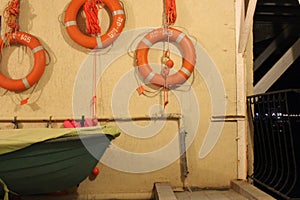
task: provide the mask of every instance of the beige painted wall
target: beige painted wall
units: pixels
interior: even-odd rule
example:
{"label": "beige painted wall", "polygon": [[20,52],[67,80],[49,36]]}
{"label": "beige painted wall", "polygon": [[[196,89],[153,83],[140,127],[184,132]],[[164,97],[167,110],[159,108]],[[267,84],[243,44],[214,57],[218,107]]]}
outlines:
{"label": "beige painted wall", "polygon": [[[197,69],[194,74],[194,81],[190,78],[188,84],[192,85],[191,90],[194,92],[197,104],[193,105],[193,101],[187,101],[191,98],[176,98],[176,94],[184,96],[191,95],[188,90],[173,92],[169,92],[170,104],[165,108],[165,113],[181,113],[185,118],[183,124],[187,133],[188,146],[187,155],[189,174],[187,181],[190,187],[228,187],[231,180],[237,178],[237,128],[235,122],[225,122],[224,126],[214,148],[203,158],[199,157],[200,149],[208,132],[213,135],[210,129],[211,124],[217,125],[222,122],[211,122],[212,116],[220,113],[212,113],[213,107],[211,97],[220,99],[220,105],[226,100],[226,115],[236,115],[235,38],[234,1],[204,0],[186,0],[176,1],[178,17],[175,26],[187,33],[196,42],[201,52],[197,52]],[[63,15],[69,0],[55,0],[49,1],[31,0],[21,2],[21,9],[20,22],[21,30],[38,37],[48,53],[48,65],[44,74],[36,88],[21,92],[10,92],[0,89],[0,119],[13,119],[14,115],[21,119],[47,119],[50,115],[54,118],[63,118],[81,117],[78,115],[74,116],[73,99],[73,93],[74,85],[82,68],[93,69],[93,55],[87,50],[79,46],[69,38],[62,23]],[[163,0],[123,0],[127,18],[124,30],[126,37],[121,37],[112,47],[97,54],[97,60],[98,70],[103,72],[97,86],[98,106],[98,117],[142,117],[148,115],[152,108],[152,114],[158,115],[162,112],[153,110],[153,105],[162,104],[162,93],[151,98],[138,95],[133,89],[129,99],[117,99],[122,105],[127,103],[130,116],[126,116],[122,109],[127,110],[126,107],[117,108],[117,116],[112,113],[112,106],[118,107],[118,103],[112,103],[112,96],[122,94],[123,90],[113,91],[128,73],[133,71],[132,44],[142,38],[136,33],[145,33],[145,29],[161,27],[162,23]],[[95,180],[85,180],[78,189],[78,194],[100,194],[107,197],[114,197],[113,193],[120,193],[122,197],[130,196],[130,193],[138,193],[147,197],[151,192],[154,182],[168,181],[175,188],[181,188],[183,184],[180,171],[180,163],[178,159],[158,170],[154,170],[150,172],[136,173],[122,171],[132,160],[122,161],[115,167],[99,162],[100,174]],[[146,154],[162,148],[176,137],[178,125],[175,121],[167,121],[162,127],[153,137],[141,138],[144,132],[136,133],[141,135],[134,137],[126,130],[122,132],[121,136],[113,141],[114,147],[118,147],[131,153],[142,153]],[[1,71],[15,78],[23,77],[28,71],[33,62],[31,53],[26,48],[13,45],[2,53]],[[117,151],[113,148],[105,158],[106,163],[118,158]],[[159,62],[159,52],[154,51],[149,54],[151,62]],[[83,114],[88,115],[90,111],[90,104],[85,102],[81,104],[83,110]],[[153,163],[166,159],[168,155],[158,153],[158,157],[153,158]],[[106,29],[109,19],[104,11],[102,23],[103,29]],[[216,97],[214,91],[224,87],[226,94]],[[29,103],[20,107],[19,101],[29,96]],[[146,127],[150,122],[144,121],[133,123]],[[6,4],[7,0],[2,0],[0,5],[1,13]],[[196,118],[192,118],[195,108],[199,108],[199,113]],[[223,85],[214,85],[214,79],[220,79]],[[174,56],[176,63],[180,63],[180,56]],[[0,124],[0,128],[5,128],[10,124]],[[211,71],[209,67],[215,67],[215,71]],[[151,169],[151,158],[148,167]],[[92,75],[86,79],[93,79]],[[87,87],[87,94],[91,91]],[[181,107],[185,108],[182,114]],[[178,151],[177,146],[173,151]],[[29,125],[23,124],[24,128]]]}

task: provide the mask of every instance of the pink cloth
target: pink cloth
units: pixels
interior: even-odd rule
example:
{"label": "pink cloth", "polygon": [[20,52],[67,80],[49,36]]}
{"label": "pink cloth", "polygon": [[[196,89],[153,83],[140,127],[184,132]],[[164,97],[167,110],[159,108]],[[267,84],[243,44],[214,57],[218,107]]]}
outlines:
{"label": "pink cloth", "polygon": [[[65,128],[74,128],[81,127],[81,126],[80,122],[75,121],[77,120],[68,119],[66,120],[65,120],[63,124]],[[88,127],[97,125],[97,121],[94,119],[86,118],[88,119],[85,119],[84,123],[84,127]]]}

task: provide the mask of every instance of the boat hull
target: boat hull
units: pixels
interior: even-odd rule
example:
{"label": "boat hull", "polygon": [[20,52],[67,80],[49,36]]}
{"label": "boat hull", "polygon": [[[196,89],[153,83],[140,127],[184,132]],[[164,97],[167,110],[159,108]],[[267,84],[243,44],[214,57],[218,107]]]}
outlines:
{"label": "boat hull", "polygon": [[[10,190],[20,195],[24,195],[41,194],[53,192],[70,188],[77,185],[90,175],[91,171],[96,165],[110,143],[111,138],[103,134],[96,135],[72,136],[48,140],[48,141],[36,143],[25,148],[12,152],[0,155],[0,177]],[[2,188],[0,186],[0,194],[4,193]]]}

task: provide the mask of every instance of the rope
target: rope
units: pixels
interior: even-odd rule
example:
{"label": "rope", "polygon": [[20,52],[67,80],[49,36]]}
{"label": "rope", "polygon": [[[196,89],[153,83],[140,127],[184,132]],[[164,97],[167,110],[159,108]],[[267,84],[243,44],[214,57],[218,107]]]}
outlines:
{"label": "rope", "polygon": [[6,35],[8,43],[2,43],[2,44],[0,48],[1,52],[2,50],[5,46],[9,46],[9,41],[11,40],[13,33],[18,31],[20,27],[18,23],[19,14],[20,14],[19,4],[19,0],[13,0],[9,1],[7,6],[4,10],[3,12],[4,26],[4,34]]}
{"label": "rope", "polygon": [[92,106],[92,115],[91,126],[95,126],[98,125],[97,110],[97,51],[94,51],[94,55],[93,68],[93,89]]}
{"label": "rope", "polygon": [[8,4],[8,5],[4,10],[3,14],[5,21],[5,22],[7,26],[12,32],[20,30],[19,29],[18,19],[20,11],[19,8],[19,1],[17,0],[11,0]]}
{"label": "rope", "polygon": [[169,75],[170,70],[173,66],[174,63],[173,62],[170,58],[170,36],[168,27],[166,27],[167,39],[167,47],[162,58],[162,62],[163,66],[161,74],[163,75],[164,79],[164,108],[166,107],[169,102],[168,97],[168,92],[169,90],[167,84],[167,79]]}
{"label": "rope", "polygon": [[26,95],[28,96],[24,98],[22,97],[20,98],[20,102],[19,100],[21,106],[26,105],[33,94],[37,87],[39,82],[37,82],[33,87],[33,88],[29,94],[30,95]]}
{"label": "rope", "polygon": [[173,66],[173,62],[170,58],[170,42],[169,27],[175,23],[177,15],[176,10],[176,5],[175,0],[165,0],[165,13],[164,28],[166,29],[167,39],[167,47],[164,53],[162,60],[164,66],[162,70],[162,75],[163,75],[165,80],[164,87],[164,109],[168,103],[168,86],[166,85],[168,76],[169,75],[169,71]]}
{"label": "rope", "polygon": [[167,83],[167,79],[169,75],[170,69],[167,65],[166,62],[170,60],[170,59],[169,55],[170,57],[169,42],[169,33],[168,36],[168,45],[167,49],[164,54],[163,60],[163,64],[164,66],[162,70],[162,74],[164,78],[164,108],[166,107],[169,102],[168,97],[168,91],[169,91]]}
{"label": "rope", "polygon": [[171,25],[175,23],[177,16],[176,9],[176,5],[175,0],[166,0],[165,2],[165,6],[166,20],[168,25]]}
{"label": "rope", "polygon": [[95,51],[94,56],[94,60],[93,65],[94,63],[93,70],[94,70],[93,73],[93,81],[94,85],[93,88],[93,92],[92,107],[93,107],[92,112],[92,118],[94,119],[98,118],[96,117],[97,113],[97,108],[96,110],[97,102],[97,96],[96,92],[97,86],[97,65],[96,60],[97,62],[96,53]]}
{"label": "rope", "polygon": [[18,195],[18,194],[9,190],[7,186],[1,178],[0,179],[0,187],[1,185],[4,191],[4,199],[2,200],[9,200],[9,193],[16,195]]}
{"label": "rope", "polygon": [[10,192],[7,186],[1,178],[0,180],[0,184],[2,187],[4,191],[4,200],[8,200],[9,198],[9,192]]}
{"label": "rope", "polygon": [[[87,33],[92,34],[97,35],[101,33],[101,28],[99,24],[100,21],[98,17],[98,8],[99,8],[103,7],[100,5],[105,5],[100,1],[102,0],[87,0],[84,5],[84,12],[86,16]],[[98,6],[99,5],[101,6]]]}

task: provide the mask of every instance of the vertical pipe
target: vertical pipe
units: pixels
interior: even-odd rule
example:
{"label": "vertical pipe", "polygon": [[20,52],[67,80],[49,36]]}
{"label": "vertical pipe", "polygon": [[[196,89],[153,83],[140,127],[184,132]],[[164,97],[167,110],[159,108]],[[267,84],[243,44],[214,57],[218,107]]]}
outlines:
{"label": "vertical pipe", "polygon": [[180,146],[181,158],[182,178],[183,182],[187,177],[189,172],[188,170],[187,163],[186,150],[185,139],[187,132],[183,131],[180,131]]}
{"label": "vertical pipe", "polygon": [[181,178],[184,185],[184,188],[187,188],[189,191],[190,189],[187,183],[188,174],[189,174],[187,162],[186,147],[186,136],[187,132],[184,130],[183,121],[183,117],[180,117],[178,120],[178,128],[180,151],[180,158],[181,174]]}

